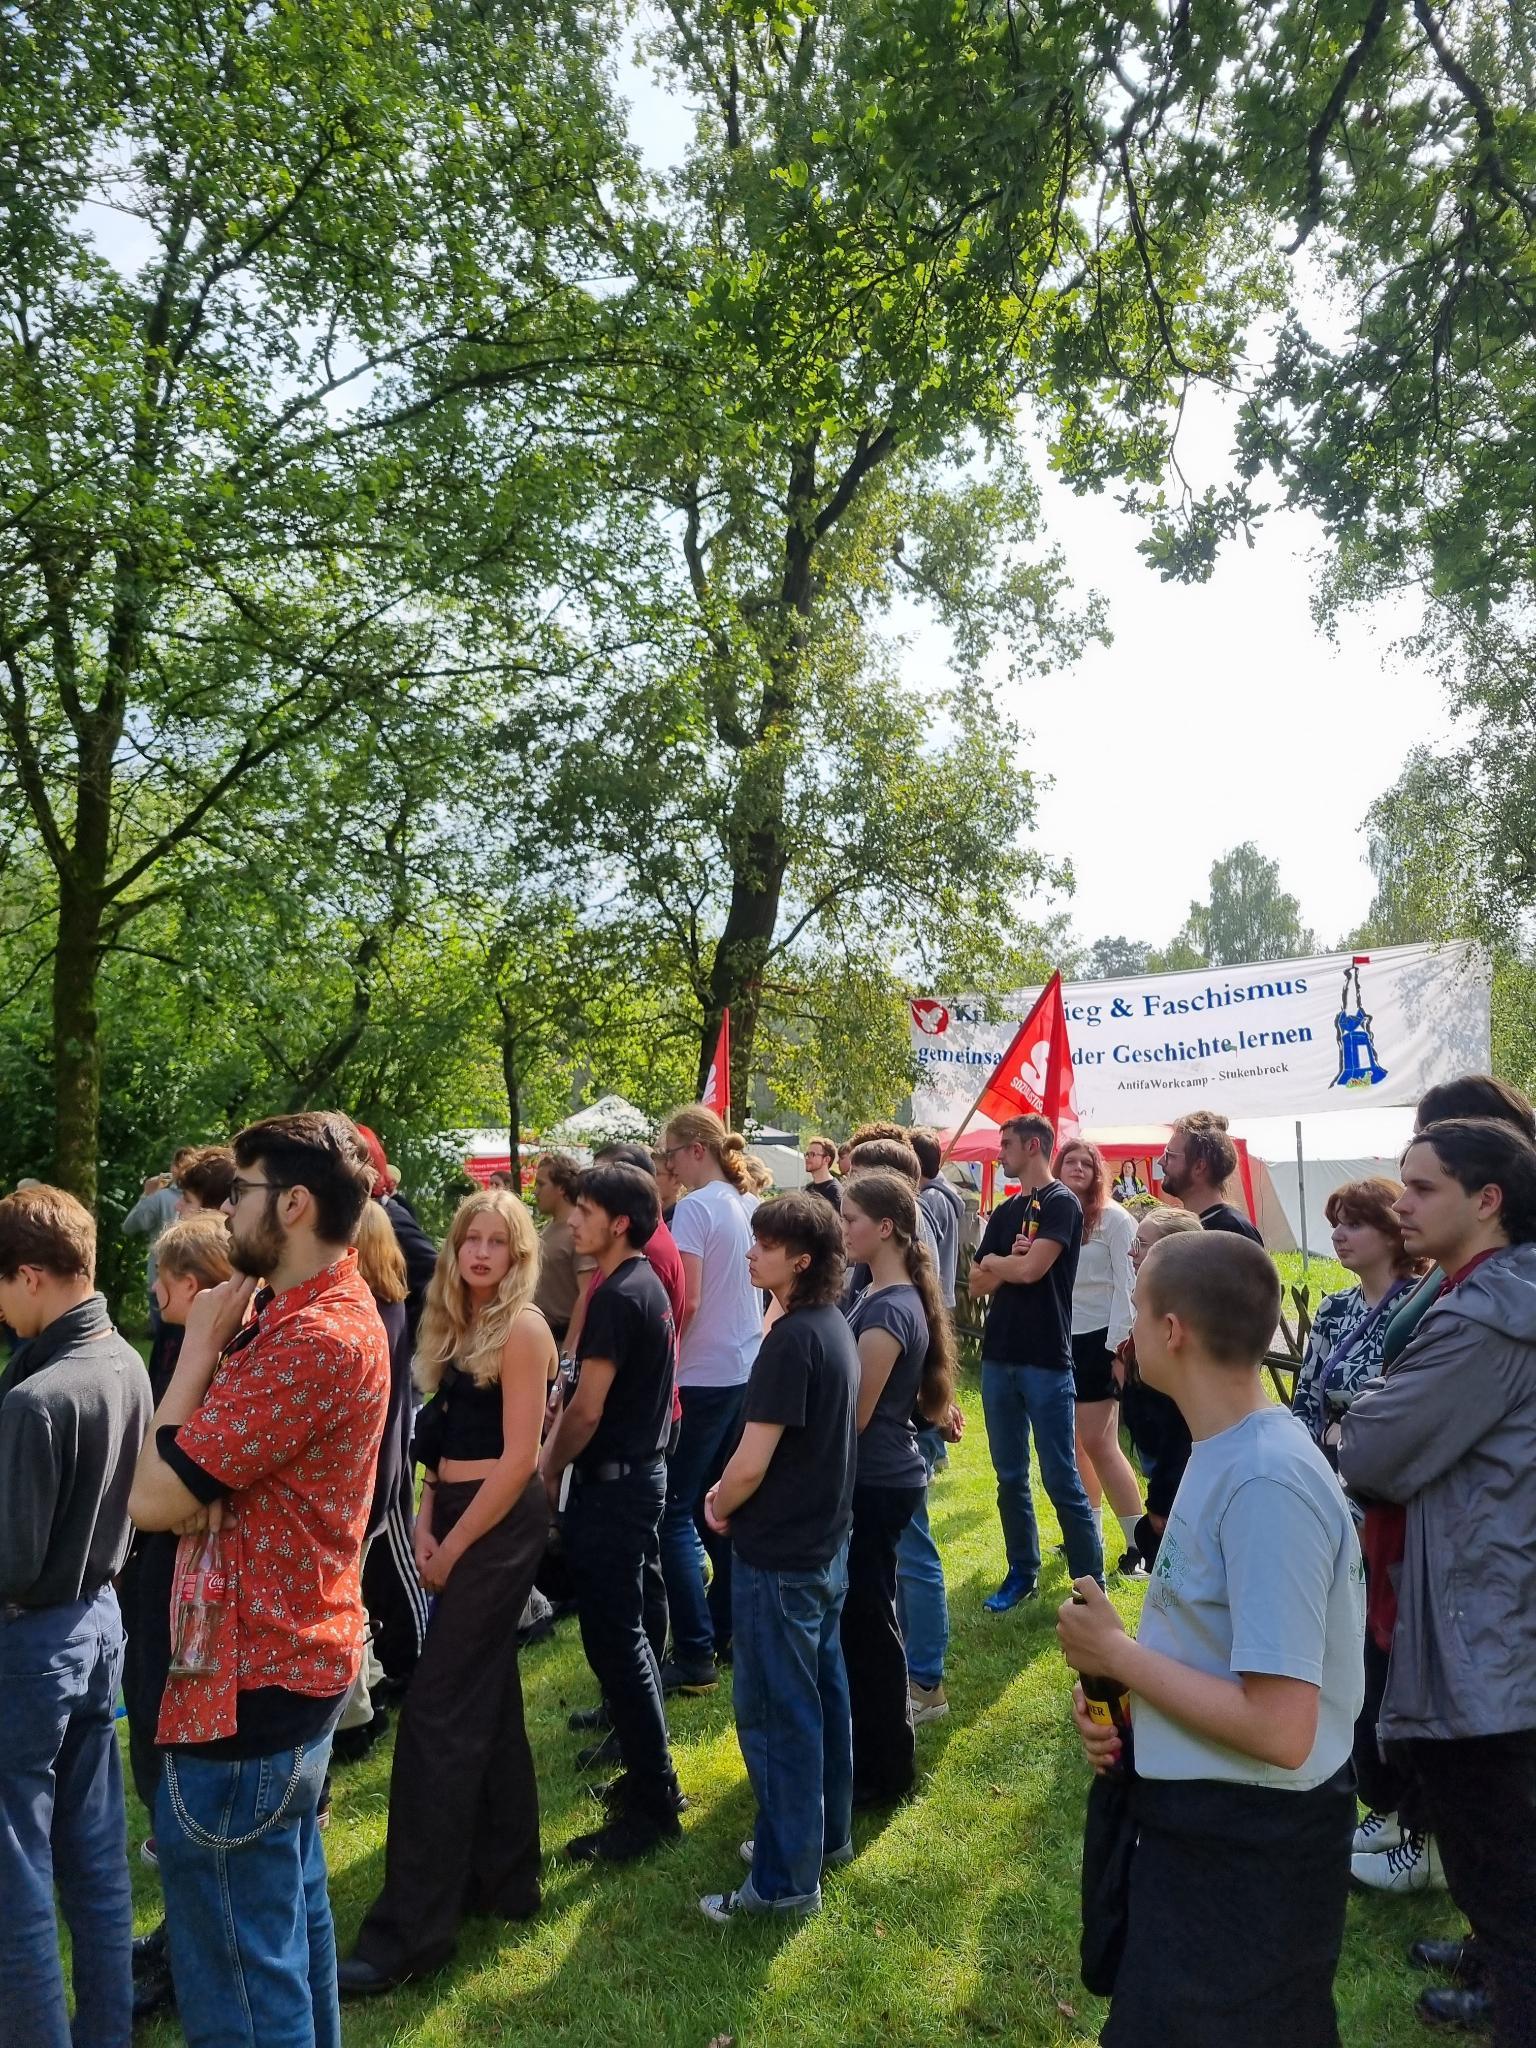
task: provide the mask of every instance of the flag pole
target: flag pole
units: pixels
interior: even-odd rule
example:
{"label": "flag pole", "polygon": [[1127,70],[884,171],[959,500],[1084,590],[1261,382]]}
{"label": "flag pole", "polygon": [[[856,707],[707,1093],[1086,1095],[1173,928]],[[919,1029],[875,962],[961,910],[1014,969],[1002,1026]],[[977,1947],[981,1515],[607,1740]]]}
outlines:
{"label": "flag pole", "polygon": [[[1017,1049],[1029,1021],[1025,1019],[1019,1026],[1014,1036],[988,1075],[959,1125],[954,1130],[941,1155],[941,1165],[947,1160],[978,1112],[981,1103],[991,1087],[996,1075]],[[1031,1017],[1035,1011],[1032,1005]]]}

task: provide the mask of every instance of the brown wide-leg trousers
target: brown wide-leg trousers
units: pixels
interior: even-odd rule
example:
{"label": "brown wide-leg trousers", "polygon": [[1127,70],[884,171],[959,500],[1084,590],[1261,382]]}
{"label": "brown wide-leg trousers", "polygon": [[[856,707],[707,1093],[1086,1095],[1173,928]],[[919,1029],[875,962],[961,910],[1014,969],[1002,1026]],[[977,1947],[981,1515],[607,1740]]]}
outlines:
{"label": "brown wide-leg trousers", "polygon": [[[434,1970],[451,1956],[463,1917],[478,1912],[511,1920],[525,1918],[538,1908],[540,1855],[536,1778],[525,1727],[518,1659],[518,1622],[545,1549],[549,1520],[546,1492],[536,1474],[505,1518],[468,1547],[435,1603],[421,1657],[402,1704],[393,1759],[383,1890],[364,1918],[356,1954],[384,1974],[400,1976]],[[433,1531],[441,1540],[465,1512],[482,1482],[451,1482],[437,1485]]]}

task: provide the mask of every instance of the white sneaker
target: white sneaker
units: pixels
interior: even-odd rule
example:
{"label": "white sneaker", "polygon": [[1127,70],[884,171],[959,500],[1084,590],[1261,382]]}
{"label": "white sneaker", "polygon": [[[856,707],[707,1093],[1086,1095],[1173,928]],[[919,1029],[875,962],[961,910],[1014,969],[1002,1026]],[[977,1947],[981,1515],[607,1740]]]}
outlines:
{"label": "white sneaker", "polygon": [[1385,1853],[1398,1847],[1406,1838],[1396,1813],[1373,1810],[1369,1810],[1358,1826],[1353,1839],[1352,1854],[1356,1856]]}
{"label": "white sneaker", "polygon": [[1356,1883],[1372,1890],[1398,1895],[1446,1889],[1446,1880],[1432,1839],[1426,1835],[1408,1834],[1398,1846],[1383,1854],[1370,1853],[1352,1856],[1352,1877]]}

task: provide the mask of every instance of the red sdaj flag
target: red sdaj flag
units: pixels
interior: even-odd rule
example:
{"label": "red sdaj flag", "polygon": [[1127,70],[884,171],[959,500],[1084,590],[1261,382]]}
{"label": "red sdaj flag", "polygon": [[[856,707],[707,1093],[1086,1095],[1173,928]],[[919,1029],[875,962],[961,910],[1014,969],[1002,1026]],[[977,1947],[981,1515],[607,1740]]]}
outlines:
{"label": "red sdaj flag", "polygon": [[1003,1055],[971,1112],[982,1115],[999,1124],[1018,1114],[1043,1114],[1053,1125],[1059,1142],[1075,1135],[1079,1127],[1070,1047],[1059,971],[1053,975]]}
{"label": "red sdaj flag", "polygon": [[723,1011],[719,1034],[701,1098],[704,1106],[714,1110],[729,1130],[731,1122],[729,1020],[729,1008]]}

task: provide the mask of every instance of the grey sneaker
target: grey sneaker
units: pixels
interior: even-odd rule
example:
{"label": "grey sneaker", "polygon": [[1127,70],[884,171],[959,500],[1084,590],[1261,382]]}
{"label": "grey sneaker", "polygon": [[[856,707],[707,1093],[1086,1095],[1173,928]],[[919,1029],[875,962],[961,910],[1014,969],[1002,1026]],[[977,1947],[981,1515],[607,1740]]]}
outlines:
{"label": "grey sneaker", "polygon": [[947,1717],[950,1710],[942,1681],[931,1687],[924,1687],[914,1680],[909,1680],[909,1695],[913,1727],[923,1726]]}

